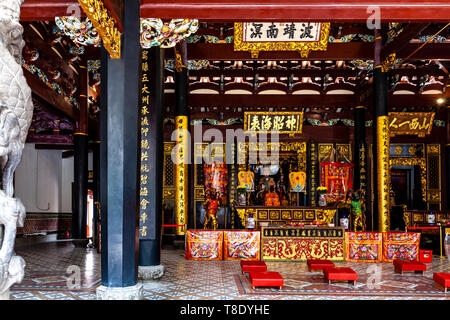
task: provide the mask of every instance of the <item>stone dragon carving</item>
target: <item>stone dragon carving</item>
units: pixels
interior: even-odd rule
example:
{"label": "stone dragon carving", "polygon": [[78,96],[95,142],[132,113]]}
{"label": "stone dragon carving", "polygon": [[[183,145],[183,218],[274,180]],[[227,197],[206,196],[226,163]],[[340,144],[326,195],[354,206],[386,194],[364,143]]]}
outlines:
{"label": "stone dragon carving", "polygon": [[20,200],[14,198],[13,174],[21,159],[29,126],[31,122],[33,113],[33,106],[30,89],[23,74],[21,61],[24,42],[22,37],[23,29],[19,22],[21,5],[24,0],[0,0],[0,150],[2,182],[2,190],[0,190],[0,279],[0,299],[9,299],[9,289],[12,284],[22,281],[24,275],[25,261],[14,253],[14,244],[17,226],[23,226],[26,213],[25,208]]}

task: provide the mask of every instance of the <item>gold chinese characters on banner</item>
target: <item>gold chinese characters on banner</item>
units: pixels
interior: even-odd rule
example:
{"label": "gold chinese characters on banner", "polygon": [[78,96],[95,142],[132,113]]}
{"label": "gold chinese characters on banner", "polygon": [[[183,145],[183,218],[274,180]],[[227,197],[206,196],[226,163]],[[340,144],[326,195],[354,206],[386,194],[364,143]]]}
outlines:
{"label": "gold chinese characters on banner", "polygon": [[260,51],[298,51],[302,58],[307,58],[310,51],[325,51],[327,47],[330,27],[330,23],[294,22],[236,22],[234,25],[234,51],[250,51],[252,58],[257,58]]}
{"label": "gold chinese characters on banner", "polygon": [[287,133],[289,134],[302,133],[303,116],[303,112],[272,112],[269,114],[266,112],[244,112],[244,131],[248,132],[263,133],[270,133],[268,132],[277,133]]}
{"label": "gold chinese characters on banner", "polygon": [[150,228],[151,207],[149,193],[149,176],[151,164],[150,162],[149,153],[151,152],[149,142],[149,134],[150,124],[149,120],[150,112],[150,101],[149,80],[148,76],[149,72],[148,64],[149,60],[148,54],[148,50],[142,50],[141,69],[142,70],[141,77],[141,87],[140,116],[140,137],[141,135],[140,144],[140,191],[139,204],[140,208],[139,229],[139,233],[140,239],[147,239],[152,236]]}
{"label": "gold chinese characters on banner", "polygon": [[398,135],[416,135],[420,137],[430,134],[432,127],[434,119],[435,113],[431,112],[418,112],[414,113],[406,112],[389,112],[389,131],[391,137]]}

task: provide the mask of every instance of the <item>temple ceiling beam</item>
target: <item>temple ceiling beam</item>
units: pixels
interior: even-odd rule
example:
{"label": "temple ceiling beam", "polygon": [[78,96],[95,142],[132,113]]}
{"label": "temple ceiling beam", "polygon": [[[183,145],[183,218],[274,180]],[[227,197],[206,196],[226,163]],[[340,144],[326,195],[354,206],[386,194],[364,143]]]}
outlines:
{"label": "temple ceiling beam", "polygon": [[[269,0],[262,2],[258,0],[232,0],[211,2],[207,0],[168,0],[164,1],[145,0],[141,1],[141,17],[158,17],[164,19],[171,19],[175,17],[191,18],[203,21],[256,21],[306,21],[362,22],[366,22],[373,11],[368,11],[369,6],[379,8],[381,22],[447,22],[450,15],[450,6],[446,0],[425,1],[421,0],[398,1],[390,0],[380,0],[367,3],[362,3],[358,0],[333,1],[313,0],[306,2],[301,2],[293,0]],[[30,21],[45,20],[52,20],[56,16],[70,15],[67,10],[71,5],[78,5],[77,1],[71,0],[67,1],[57,0],[26,0],[22,6],[21,19]]]}
{"label": "temple ceiling beam", "polygon": [[[262,107],[266,108],[271,107],[322,107],[326,106],[347,108],[354,107],[361,104],[356,95],[288,95],[254,94],[250,95],[228,94],[189,94],[189,106],[195,106],[228,107],[233,106],[245,108],[248,107]],[[389,94],[389,107],[422,107],[426,106],[430,108],[434,106],[438,107],[436,100],[442,96],[442,94],[423,94],[401,95]],[[165,93],[165,105],[169,106],[174,105],[175,98],[173,93]],[[450,92],[446,92],[445,95],[450,99]],[[368,98],[367,106],[372,105]]]}

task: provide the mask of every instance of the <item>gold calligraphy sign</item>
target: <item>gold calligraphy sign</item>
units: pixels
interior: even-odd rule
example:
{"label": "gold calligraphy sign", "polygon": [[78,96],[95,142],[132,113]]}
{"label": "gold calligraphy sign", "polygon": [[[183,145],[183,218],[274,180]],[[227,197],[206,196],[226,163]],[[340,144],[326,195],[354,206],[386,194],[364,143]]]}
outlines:
{"label": "gold calligraphy sign", "polygon": [[389,128],[390,136],[392,137],[396,135],[417,135],[420,137],[430,134],[432,127],[434,119],[435,113],[431,112],[417,112],[413,113],[407,112],[389,112]]}
{"label": "gold calligraphy sign", "polygon": [[303,117],[303,112],[273,112],[269,113],[265,112],[244,112],[244,131],[248,132],[263,133],[284,133],[289,134],[302,133]]}
{"label": "gold calligraphy sign", "polygon": [[257,58],[260,51],[298,51],[302,58],[307,58],[310,51],[326,51],[327,47],[330,27],[330,23],[292,22],[272,22],[268,23],[260,22],[236,22],[234,25],[234,51],[250,51],[252,58]]}

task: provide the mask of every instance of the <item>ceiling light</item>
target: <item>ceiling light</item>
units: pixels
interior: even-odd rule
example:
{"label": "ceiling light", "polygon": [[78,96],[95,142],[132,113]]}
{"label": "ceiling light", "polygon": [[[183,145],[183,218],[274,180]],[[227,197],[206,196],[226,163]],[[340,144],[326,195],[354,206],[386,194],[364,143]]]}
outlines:
{"label": "ceiling light", "polygon": [[436,100],[437,104],[443,104],[445,101],[445,99],[443,98],[439,98]]}

